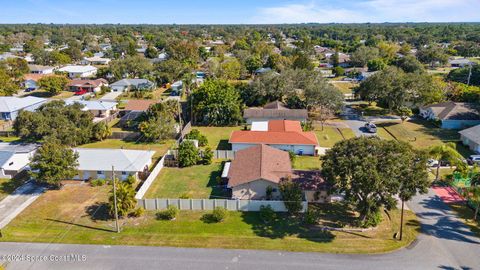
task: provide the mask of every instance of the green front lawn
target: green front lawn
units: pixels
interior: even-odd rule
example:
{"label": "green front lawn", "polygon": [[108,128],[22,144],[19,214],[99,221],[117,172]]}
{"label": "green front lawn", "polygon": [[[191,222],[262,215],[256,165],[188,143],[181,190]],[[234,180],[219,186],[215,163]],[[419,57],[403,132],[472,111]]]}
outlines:
{"label": "green front lawn", "polygon": [[[269,224],[264,223],[256,212],[230,212],[226,220],[220,223],[205,223],[201,217],[207,212],[197,211],[181,211],[176,220],[172,221],[156,220],[154,212],[147,212],[145,216],[138,218],[121,219],[122,232],[118,234],[114,232],[114,220],[107,219],[105,203],[111,186],[96,187],[84,186],[67,186],[60,190],[48,191],[1,231],[3,235],[0,241],[17,242],[38,242],[113,245],[142,245],[213,248],[254,249],[343,253],[375,253],[392,251],[409,244],[415,239],[419,226],[414,214],[406,211],[404,241],[400,242],[392,239],[392,235],[398,231],[399,210],[390,211],[391,221],[384,213],[383,221],[376,229],[363,232],[324,231],[315,226],[308,226],[281,213],[276,220]],[[345,220],[343,211],[333,210],[327,205],[321,206],[323,225],[338,226],[337,220],[341,222]]]}
{"label": "green front lawn", "polygon": [[352,94],[353,88],[357,87],[358,85],[357,83],[349,82],[339,82],[331,81],[332,84],[344,94]]}
{"label": "green front lawn", "polygon": [[194,198],[225,197],[226,195],[221,189],[216,187],[217,183],[217,178],[221,176],[223,162],[216,160],[210,165],[199,165],[183,168],[164,167],[146,193],[145,198],[176,198],[183,197]]}
{"label": "green front lawn", "polygon": [[212,149],[221,150],[230,150],[231,146],[228,142],[232,132],[238,130],[243,130],[243,126],[229,127],[209,127],[199,126],[195,126],[191,129],[197,129],[208,138],[208,144]]}
{"label": "green front lawn", "polygon": [[2,200],[7,196],[14,192],[17,188],[24,184],[29,178],[28,173],[25,171],[16,175],[14,178],[10,179],[6,179],[4,178],[0,179],[0,200]]}
{"label": "green front lawn", "polygon": [[415,147],[422,148],[427,148],[431,146],[453,141],[457,143],[457,149],[462,155],[467,156],[471,154],[471,151],[460,143],[460,136],[457,130],[452,130],[442,129],[433,125],[433,124],[427,121],[419,119],[413,119],[415,120],[406,121],[402,123],[396,123],[390,122],[382,123],[378,123],[377,126],[382,133],[379,132],[379,136],[385,139],[392,139],[392,138],[409,142]]}
{"label": "green front lawn", "polygon": [[294,163],[292,165],[294,169],[301,170],[320,170],[321,168],[321,164],[320,157],[310,156],[296,156]]}
{"label": "green front lawn", "polygon": [[332,148],[335,143],[340,141],[344,139],[344,136],[346,140],[347,139],[355,137],[355,136],[352,130],[348,128],[337,128],[329,126],[324,126],[323,131],[321,127],[316,127],[314,131],[317,137],[320,146],[323,147]]}

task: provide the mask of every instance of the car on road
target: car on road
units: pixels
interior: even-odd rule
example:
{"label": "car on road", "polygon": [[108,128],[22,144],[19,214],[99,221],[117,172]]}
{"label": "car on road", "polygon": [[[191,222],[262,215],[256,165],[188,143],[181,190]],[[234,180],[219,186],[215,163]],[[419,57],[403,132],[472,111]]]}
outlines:
{"label": "car on road", "polygon": [[470,155],[467,161],[469,165],[479,164],[480,166],[480,155]]}
{"label": "car on road", "polygon": [[364,127],[365,127],[366,131],[370,133],[375,133],[377,132],[377,128],[375,124],[373,123],[367,122],[369,123],[366,123]]}

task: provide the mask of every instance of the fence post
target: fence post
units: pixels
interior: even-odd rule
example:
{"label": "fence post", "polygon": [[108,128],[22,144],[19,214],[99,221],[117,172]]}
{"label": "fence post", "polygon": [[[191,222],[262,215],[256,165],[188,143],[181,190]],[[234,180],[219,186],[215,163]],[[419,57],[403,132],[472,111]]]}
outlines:
{"label": "fence post", "polygon": [[155,199],[155,210],[158,210],[158,199],[159,198]]}
{"label": "fence post", "polygon": [[167,207],[167,209],[170,204],[170,200],[168,199],[166,201],[167,205],[166,205]]}
{"label": "fence post", "polygon": [[190,199],[190,210],[193,210],[193,201],[194,200]]}
{"label": "fence post", "polygon": [[202,199],[201,204],[201,209],[204,210],[205,210],[205,199]]}
{"label": "fence post", "polygon": [[239,211],[240,209],[240,200],[236,200],[236,211]]}
{"label": "fence post", "polygon": [[214,199],[213,202],[213,207],[215,210],[216,206],[216,199]]}

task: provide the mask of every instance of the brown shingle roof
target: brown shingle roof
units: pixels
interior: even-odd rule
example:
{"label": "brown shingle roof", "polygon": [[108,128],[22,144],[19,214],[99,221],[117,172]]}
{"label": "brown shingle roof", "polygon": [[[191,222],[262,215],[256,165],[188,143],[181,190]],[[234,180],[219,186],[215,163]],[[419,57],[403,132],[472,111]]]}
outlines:
{"label": "brown shingle roof", "polygon": [[87,87],[91,86],[95,88],[101,85],[102,84],[108,84],[108,83],[105,79],[101,78],[99,79],[91,80],[87,80],[75,79],[70,81],[67,86]]}
{"label": "brown shingle roof", "polygon": [[283,103],[279,101],[275,101],[267,104],[262,108],[251,108],[244,110],[244,118],[275,118],[292,119],[290,120],[297,119],[305,119],[309,116],[307,110],[303,109],[288,109]]}
{"label": "brown shingle roof", "polygon": [[279,101],[276,101],[269,103],[264,106],[263,108],[266,109],[271,109],[284,110],[288,110],[288,109],[285,105],[285,104]]}
{"label": "brown shingle roof", "polygon": [[425,109],[431,108],[434,113],[438,119],[443,120],[480,120],[480,115],[476,108],[474,104],[470,103],[463,103],[450,101],[431,105],[422,108]]}
{"label": "brown shingle roof", "polygon": [[129,100],[126,105],[124,110],[129,111],[145,111],[153,104],[157,103],[157,101],[153,100]]}
{"label": "brown shingle roof", "polygon": [[279,183],[282,178],[291,174],[292,170],[291,162],[289,157],[289,153],[266,145],[261,144],[237,151],[235,158],[231,163],[228,175],[228,186],[232,187],[240,185],[261,179],[275,183]]}

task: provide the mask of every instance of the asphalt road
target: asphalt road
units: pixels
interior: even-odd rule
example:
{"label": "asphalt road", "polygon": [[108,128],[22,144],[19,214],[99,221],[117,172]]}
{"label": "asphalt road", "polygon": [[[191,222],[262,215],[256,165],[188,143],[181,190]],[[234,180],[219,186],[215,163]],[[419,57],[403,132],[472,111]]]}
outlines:
{"label": "asphalt road", "polygon": [[[46,256],[47,262],[28,262],[24,256],[22,261],[11,262],[7,264],[7,269],[162,269],[194,269],[198,270],[233,269],[260,269],[271,270],[293,269],[297,270],[306,269],[440,269],[480,269],[480,239],[474,237],[467,227],[456,218],[449,209],[431,190],[427,195],[417,196],[413,201],[409,203],[409,207],[416,212],[422,224],[422,232],[415,243],[409,247],[392,253],[373,255],[356,255],[313,253],[301,253],[247,250],[199,249],[182,248],[114,246],[50,244],[14,243],[0,243],[0,261],[6,261],[2,255],[15,254],[21,254],[33,256]],[[58,259],[71,254],[85,257],[84,261],[80,256],[77,261],[57,262],[47,261],[53,259]]]}

